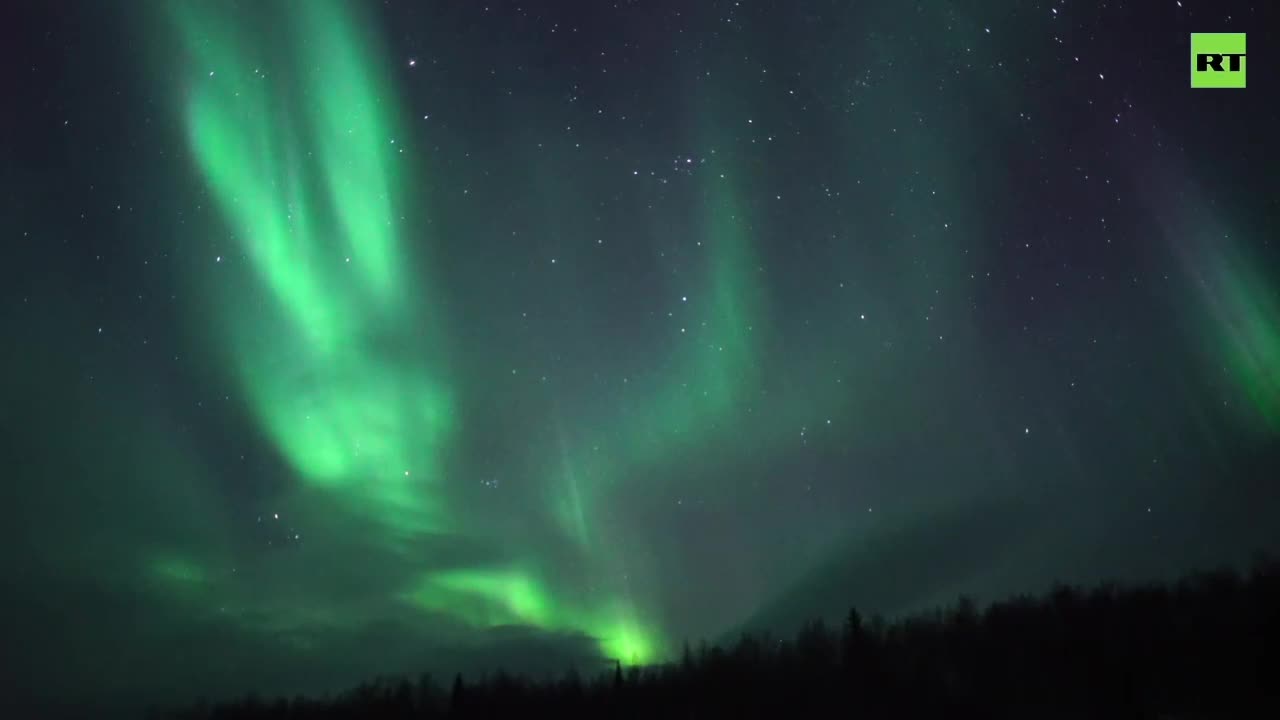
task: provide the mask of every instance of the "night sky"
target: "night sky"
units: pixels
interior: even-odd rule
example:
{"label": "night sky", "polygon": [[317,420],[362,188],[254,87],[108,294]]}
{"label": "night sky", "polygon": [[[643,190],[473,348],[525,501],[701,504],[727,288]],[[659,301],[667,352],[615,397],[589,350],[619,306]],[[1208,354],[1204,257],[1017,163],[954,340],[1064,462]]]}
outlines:
{"label": "night sky", "polygon": [[[1276,12],[1266,1],[998,2],[732,2],[27,2],[1,10],[0,227],[0,537],[4,665],[24,698],[184,699],[207,693],[329,691],[381,673],[507,668],[535,673],[666,661],[692,642],[759,627],[786,634],[803,620],[859,608],[896,616],[969,594],[982,601],[1065,582],[1169,577],[1280,545],[1280,159]],[[1248,32],[1247,90],[1189,88],[1190,32]]]}

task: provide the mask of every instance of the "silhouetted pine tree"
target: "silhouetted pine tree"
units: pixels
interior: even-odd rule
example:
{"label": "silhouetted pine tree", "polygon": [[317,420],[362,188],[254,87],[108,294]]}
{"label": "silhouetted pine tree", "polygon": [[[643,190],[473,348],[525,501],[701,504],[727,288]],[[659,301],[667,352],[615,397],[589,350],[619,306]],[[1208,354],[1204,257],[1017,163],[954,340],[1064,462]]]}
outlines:
{"label": "silhouetted pine tree", "polygon": [[467,702],[466,690],[461,673],[455,675],[455,679],[453,683],[450,698],[449,712],[451,716],[460,717],[465,715]]}

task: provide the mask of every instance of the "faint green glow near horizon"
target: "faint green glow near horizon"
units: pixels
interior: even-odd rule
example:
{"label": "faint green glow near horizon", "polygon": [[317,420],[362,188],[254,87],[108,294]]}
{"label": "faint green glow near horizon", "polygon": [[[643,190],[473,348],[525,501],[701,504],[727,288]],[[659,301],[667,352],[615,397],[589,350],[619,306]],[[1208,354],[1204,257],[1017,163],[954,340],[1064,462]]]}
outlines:
{"label": "faint green glow near horizon", "polygon": [[465,568],[426,574],[416,587],[404,595],[404,599],[421,608],[447,612],[454,608],[455,613],[472,624],[484,627],[508,624],[529,624],[545,628],[551,618],[551,602],[542,589],[525,574],[511,570],[492,570]]}
{"label": "faint green glow near horizon", "polygon": [[201,565],[187,557],[170,553],[160,553],[150,558],[146,565],[149,574],[155,579],[172,587],[182,587],[201,586],[207,583],[207,575],[205,570]]}
{"label": "faint green glow near horizon", "polygon": [[415,586],[402,595],[401,599],[420,609],[451,614],[475,626],[488,628],[509,625],[528,625],[552,631],[580,631],[595,638],[605,656],[627,664],[646,664],[661,659],[662,655],[656,633],[644,627],[628,605],[617,602],[591,610],[577,609],[569,602],[556,602],[549,591],[534,579],[533,574],[511,568],[466,568],[424,574]]}

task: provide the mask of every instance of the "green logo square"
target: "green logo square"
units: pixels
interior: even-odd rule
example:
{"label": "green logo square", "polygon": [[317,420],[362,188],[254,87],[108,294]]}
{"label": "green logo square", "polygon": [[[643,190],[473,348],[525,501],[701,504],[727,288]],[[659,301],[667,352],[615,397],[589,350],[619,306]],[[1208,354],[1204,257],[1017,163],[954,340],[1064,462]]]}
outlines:
{"label": "green logo square", "polygon": [[1246,88],[1245,40],[1246,33],[1191,33],[1191,88]]}

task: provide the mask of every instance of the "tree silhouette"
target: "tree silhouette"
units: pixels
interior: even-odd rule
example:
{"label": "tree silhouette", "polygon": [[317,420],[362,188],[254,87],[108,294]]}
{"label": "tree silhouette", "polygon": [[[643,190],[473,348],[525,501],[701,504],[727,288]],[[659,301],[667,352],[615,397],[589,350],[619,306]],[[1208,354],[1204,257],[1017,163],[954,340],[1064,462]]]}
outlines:
{"label": "tree silhouette", "polygon": [[446,705],[428,675],[420,677],[415,689],[407,680],[379,679],[332,699],[264,702],[253,694],[236,703],[198,704],[161,716],[192,719],[510,717],[808,717],[840,713],[860,718],[945,717],[1209,717],[1280,716],[1280,683],[1275,682],[1280,641],[1280,563],[1261,557],[1246,576],[1227,569],[1193,575],[1173,584],[1127,587],[1106,583],[1090,589],[1058,585],[1039,599],[1021,595],[983,608],[963,597],[950,607],[888,623],[877,616],[868,623],[857,609],[850,609],[838,631],[819,620],[804,624],[792,642],[747,634],[728,647],[701,645],[695,653],[686,642],[677,663],[625,670],[619,661],[586,684],[573,667],[559,680],[536,683],[501,672],[467,682],[457,674]]}

